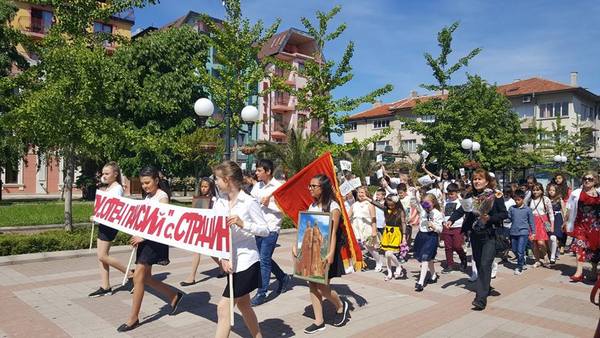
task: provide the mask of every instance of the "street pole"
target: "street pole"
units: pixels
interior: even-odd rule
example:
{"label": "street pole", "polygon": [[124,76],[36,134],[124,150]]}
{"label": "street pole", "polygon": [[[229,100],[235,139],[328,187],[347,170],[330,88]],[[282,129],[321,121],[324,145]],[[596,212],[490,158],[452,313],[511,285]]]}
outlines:
{"label": "street pole", "polygon": [[229,161],[231,157],[231,146],[230,123],[230,95],[229,97],[230,90],[228,86],[227,90],[225,118],[225,146],[224,159],[225,161]]}

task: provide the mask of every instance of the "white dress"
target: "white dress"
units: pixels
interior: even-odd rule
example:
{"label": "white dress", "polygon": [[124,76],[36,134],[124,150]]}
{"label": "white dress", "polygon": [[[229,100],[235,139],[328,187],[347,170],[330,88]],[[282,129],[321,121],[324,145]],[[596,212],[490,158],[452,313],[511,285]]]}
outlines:
{"label": "white dress", "polygon": [[371,223],[372,223],[371,216],[369,211],[371,203],[367,201],[360,202],[355,202],[352,206],[352,225],[354,233],[358,241],[364,242],[371,236],[372,232]]}

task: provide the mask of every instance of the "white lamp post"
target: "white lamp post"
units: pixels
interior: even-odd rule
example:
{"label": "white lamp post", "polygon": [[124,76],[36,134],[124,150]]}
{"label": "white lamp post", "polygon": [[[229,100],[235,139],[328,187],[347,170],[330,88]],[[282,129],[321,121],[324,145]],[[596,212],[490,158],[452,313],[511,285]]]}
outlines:
{"label": "white lamp post", "polygon": [[565,162],[567,162],[567,158],[566,156],[557,154],[553,158],[554,162],[558,164],[561,169]]}
{"label": "white lamp post", "polygon": [[205,119],[213,115],[214,109],[214,105],[211,100],[210,100],[206,98],[199,98],[194,104],[194,110],[196,114],[200,117]]}
{"label": "white lamp post", "polygon": [[465,150],[469,150],[469,157],[472,161],[473,153],[474,151],[478,151],[481,149],[481,145],[479,142],[473,141],[470,139],[463,139],[461,143],[461,147]]}

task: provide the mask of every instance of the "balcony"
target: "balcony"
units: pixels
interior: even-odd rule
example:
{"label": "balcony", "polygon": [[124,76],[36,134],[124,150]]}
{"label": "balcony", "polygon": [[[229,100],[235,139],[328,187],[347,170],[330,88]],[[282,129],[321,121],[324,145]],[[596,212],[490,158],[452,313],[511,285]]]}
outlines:
{"label": "balcony", "polygon": [[273,73],[276,76],[283,79],[285,83],[289,85],[294,86],[296,82],[296,74],[288,71],[284,71],[283,69],[276,68]]}
{"label": "balcony", "polygon": [[276,91],[275,95],[271,109],[275,112],[281,112],[283,113],[290,112],[294,111],[295,108],[292,101],[290,96],[289,93],[277,92]]}

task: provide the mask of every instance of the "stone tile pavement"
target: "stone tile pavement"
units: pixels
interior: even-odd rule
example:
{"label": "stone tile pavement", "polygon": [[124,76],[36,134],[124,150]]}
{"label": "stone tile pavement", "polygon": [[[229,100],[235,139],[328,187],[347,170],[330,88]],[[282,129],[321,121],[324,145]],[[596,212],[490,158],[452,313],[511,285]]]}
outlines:
{"label": "stone tile pavement", "polygon": [[[569,255],[561,258],[553,269],[541,268],[527,270],[522,276],[514,276],[509,268],[501,265],[493,285],[500,295],[489,298],[488,307],[484,312],[472,312],[470,304],[473,298],[473,285],[469,283],[465,274],[458,272],[442,275],[438,283],[427,286],[423,293],[416,293],[413,289],[418,272],[417,262],[411,261],[406,265],[410,279],[384,282],[383,274],[372,271],[355,273],[333,281],[334,288],[351,302],[351,318],[345,327],[337,328],[327,324],[326,330],[316,335],[322,337],[508,337],[593,337],[600,311],[588,301],[591,284],[569,284],[568,277],[574,270],[574,258]],[[216,305],[226,281],[218,278],[216,266],[211,259],[203,257],[197,278],[200,282],[194,286],[182,288],[187,295],[177,316],[169,316],[167,303],[151,290],[145,294],[140,318],[144,324],[127,334],[118,334],[115,329],[127,318],[131,301],[130,293],[123,290],[109,296],[91,299],[86,295],[98,287],[99,280],[97,264],[94,256],[0,266],[0,337],[126,337],[213,337],[216,326]],[[311,323],[312,311],[306,283],[296,279],[291,290],[255,308],[264,337],[303,336],[303,328]],[[189,271],[191,260],[189,253],[171,248],[171,265],[164,267],[155,267],[155,276],[176,287]],[[275,260],[287,271],[291,272],[290,246],[295,238],[295,233],[285,233],[280,236],[281,247],[276,250]],[[237,312],[232,336],[249,336],[241,318]],[[116,271],[110,279],[115,288],[123,277]],[[334,309],[330,304],[325,303],[326,318],[332,318]],[[129,254],[122,251],[114,255],[122,261],[127,261]],[[437,258],[445,257],[441,248]]]}

